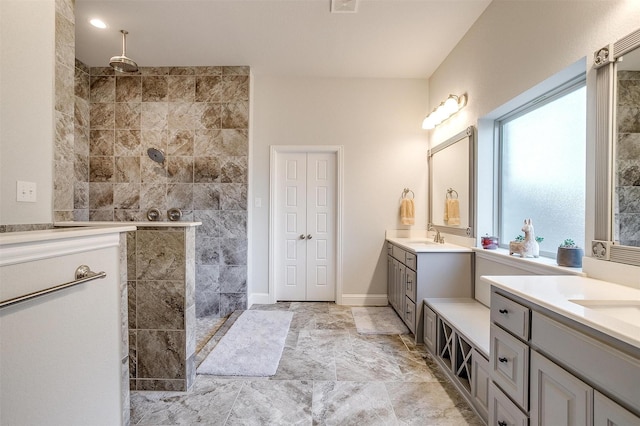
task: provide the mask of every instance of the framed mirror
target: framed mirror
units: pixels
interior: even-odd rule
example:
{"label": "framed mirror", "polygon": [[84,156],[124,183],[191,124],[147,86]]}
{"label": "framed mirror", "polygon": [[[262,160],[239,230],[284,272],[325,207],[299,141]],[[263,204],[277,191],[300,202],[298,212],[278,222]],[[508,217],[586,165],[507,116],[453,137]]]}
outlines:
{"label": "framed mirror", "polygon": [[475,134],[473,125],[464,130],[428,152],[429,174],[429,228],[433,227],[441,232],[468,237],[475,237],[475,217],[474,213],[475,199]]}
{"label": "framed mirror", "polygon": [[594,66],[596,70],[596,192],[595,239],[592,243],[592,256],[604,260],[640,266],[640,29],[594,53]]}

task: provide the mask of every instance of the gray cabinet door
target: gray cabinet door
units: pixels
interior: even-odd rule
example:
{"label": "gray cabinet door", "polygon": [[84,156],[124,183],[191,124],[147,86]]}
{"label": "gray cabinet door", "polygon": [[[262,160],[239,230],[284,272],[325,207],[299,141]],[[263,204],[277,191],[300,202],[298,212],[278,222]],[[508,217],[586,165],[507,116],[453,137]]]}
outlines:
{"label": "gray cabinet door", "polygon": [[436,354],[437,321],[437,317],[435,312],[427,306],[425,304],[424,309],[424,323],[423,336],[425,345],[431,354]]}
{"label": "gray cabinet door", "polygon": [[554,426],[558,425],[575,426],[593,425],[593,389],[577,378],[543,356],[532,350],[531,355],[531,408],[530,413],[532,426],[541,425]]}
{"label": "gray cabinet door", "polygon": [[640,417],[636,416],[610,399],[598,392],[594,390],[594,424],[599,426],[600,425],[613,426],[640,425]]}

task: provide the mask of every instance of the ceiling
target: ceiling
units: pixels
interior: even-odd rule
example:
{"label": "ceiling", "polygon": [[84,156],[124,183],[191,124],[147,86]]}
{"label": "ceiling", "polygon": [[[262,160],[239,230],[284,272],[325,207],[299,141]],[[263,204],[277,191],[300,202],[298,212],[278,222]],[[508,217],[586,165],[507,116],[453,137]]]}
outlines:
{"label": "ceiling", "polygon": [[[122,53],[120,29],[127,29],[127,55],[141,66],[191,66],[248,65],[256,75],[379,78],[427,78],[433,73],[489,4],[492,0],[358,0],[356,13],[330,13],[330,0],[76,0],[76,57],[89,66],[107,66],[110,58]],[[109,26],[101,30],[91,26],[88,21],[97,16]]]}

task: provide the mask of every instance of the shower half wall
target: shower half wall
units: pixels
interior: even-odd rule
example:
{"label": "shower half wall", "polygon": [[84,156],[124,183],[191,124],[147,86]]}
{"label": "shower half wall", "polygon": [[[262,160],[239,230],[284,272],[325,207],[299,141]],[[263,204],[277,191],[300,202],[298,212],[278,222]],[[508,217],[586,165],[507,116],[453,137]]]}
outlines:
{"label": "shower half wall", "polygon": [[[167,221],[166,210],[176,207],[183,211],[182,220],[203,222],[196,230],[196,317],[225,316],[237,309],[245,309],[247,302],[247,203],[249,92],[249,67],[142,67],[136,74],[121,74],[108,67],[90,68],[76,60],[75,77],[75,129],[74,158],[75,170],[73,219],[77,221],[145,221],[148,208],[159,208]],[[161,149],[166,153],[165,165],[153,162],[146,154],[149,147]]]}

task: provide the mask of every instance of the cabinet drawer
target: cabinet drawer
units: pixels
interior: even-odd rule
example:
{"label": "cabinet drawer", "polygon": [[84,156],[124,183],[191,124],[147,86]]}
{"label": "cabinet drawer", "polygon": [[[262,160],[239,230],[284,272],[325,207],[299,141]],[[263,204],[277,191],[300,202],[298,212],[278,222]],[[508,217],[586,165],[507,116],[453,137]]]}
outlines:
{"label": "cabinet drawer", "polygon": [[393,247],[394,247],[392,243],[387,242],[387,254],[389,255],[393,255]]}
{"label": "cabinet drawer", "polygon": [[417,258],[416,254],[409,252],[405,252],[405,263],[407,266],[415,271],[417,266]]}
{"label": "cabinet drawer", "polygon": [[415,307],[415,303],[407,297],[405,297],[404,321],[411,332],[415,334],[416,317],[415,312],[416,312]]}
{"label": "cabinet drawer", "polygon": [[412,270],[407,267],[406,270],[405,294],[413,301],[416,302],[416,284],[417,280],[416,276],[416,272]]}
{"label": "cabinet drawer", "polygon": [[397,246],[393,245],[392,248],[392,256],[400,261],[404,263],[406,262],[406,251],[403,249]]}
{"label": "cabinet drawer", "polygon": [[494,382],[500,386],[504,392],[512,398],[520,407],[526,411],[528,410],[528,383],[529,361],[529,350],[528,346],[494,324],[491,324],[490,335],[491,335],[490,346],[490,360],[491,376]]}
{"label": "cabinet drawer", "polygon": [[502,392],[495,384],[491,383],[489,390],[489,398],[490,402],[489,413],[489,425],[504,426],[528,426],[528,417],[506,396]]}
{"label": "cabinet drawer", "polygon": [[423,338],[425,345],[427,349],[430,353],[434,354],[436,353],[437,331],[437,316],[435,312],[425,304],[423,311],[424,321],[423,334]]}
{"label": "cabinet drawer", "polygon": [[491,295],[491,321],[499,325],[513,334],[517,337],[525,341],[529,339],[530,309],[501,295],[494,292]]}

